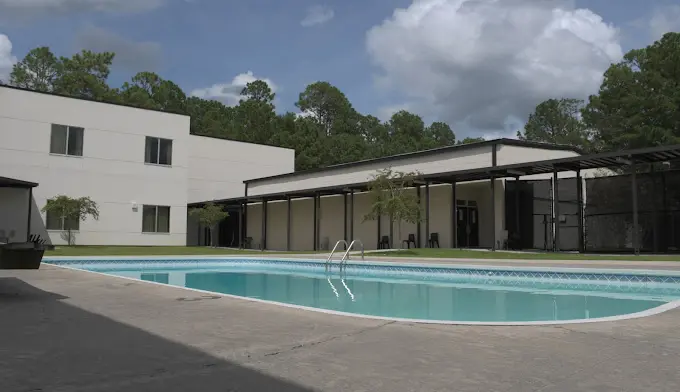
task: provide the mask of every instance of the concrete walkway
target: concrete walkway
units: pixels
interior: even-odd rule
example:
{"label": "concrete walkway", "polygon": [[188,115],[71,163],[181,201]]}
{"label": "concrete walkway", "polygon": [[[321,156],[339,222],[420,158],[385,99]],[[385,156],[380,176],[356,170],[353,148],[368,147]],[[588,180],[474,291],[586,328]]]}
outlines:
{"label": "concrete walkway", "polygon": [[335,316],[197,293],[188,290],[45,266],[40,271],[0,271],[0,390],[4,392],[25,391],[338,391],[522,391],[586,391],[677,392],[680,388],[680,310],[646,318],[616,322],[560,326],[528,327],[482,327],[418,325]]}

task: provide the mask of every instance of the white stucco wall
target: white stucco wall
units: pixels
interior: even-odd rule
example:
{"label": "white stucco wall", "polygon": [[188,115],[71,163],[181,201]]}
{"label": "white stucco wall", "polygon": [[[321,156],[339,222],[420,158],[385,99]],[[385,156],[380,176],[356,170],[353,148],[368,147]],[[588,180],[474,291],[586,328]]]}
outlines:
{"label": "white stucco wall", "polygon": [[[425,174],[445,173],[454,171],[488,167],[492,166],[492,145],[484,145],[477,147],[444,150],[438,153],[423,155],[408,156],[390,161],[368,161],[362,164],[345,167],[330,168],[319,172],[301,173],[297,175],[274,178],[266,178],[248,183],[248,195],[253,196],[346,185],[366,182],[379,170],[389,167],[396,171],[408,172],[415,171]],[[552,159],[557,159],[578,156],[577,152],[569,150],[497,144],[497,165],[504,165]]]}
{"label": "white stucco wall", "polygon": [[248,194],[251,196],[336,186],[366,182],[379,170],[389,167],[396,171],[406,172],[417,171],[424,174],[439,173],[443,172],[491,166],[491,154],[492,148],[489,144],[475,148],[469,148],[445,151],[437,154],[427,155],[407,156],[402,159],[387,162],[383,161],[369,162],[365,164],[346,167],[332,168],[319,172],[304,173],[294,176],[259,180],[248,185]]}
{"label": "white stucco wall", "polygon": [[[364,216],[369,212],[371,201],[368,193],[354,193],[354,215],[348,217],[348,237],[350,233],[350,218],[354,221],[353,237],[347,240],[360,239],[367,250],[377,248],[380,236],[390,236],[390,226],[388,217],[382,217],[379,235],[377,221],[373,220],[364,221]],[[493,244],[493,237],[490,181],[457,184],[457,200],[473,200],[478,203],[479,219],[479,246],[490,248]],[[444,248],[451,247],[451,185],[432,185],[430,189],[430,233],[439,233],[440,246]],[[343,195],[321,197],[319,216],[319,242],[324,245],[326,238],[331,249],[338,240],[344,239],[344,216]],[[313,249],[313,198],[293,199],[291,206],[291,250],[308,251]],[[267,202],[267,250],[286,250],[287,240],[287,201]],[[253,202],[248,208],[247,236],[254,238],[252,242],[258,246],[262,244],[262,204]],[[496,180],[496,239],[500,241],[505,223],[505,210],[504,181]],[[416,224],[402,222],[400,232],[399,223],[395,221],[393,229],[393,246],[397,248],[401,246],[401,241],[407,239],[409,234],[417,234]],[[421,224],[421,246],[426,247],[426,225],[424,220]],[[421,190],[422,211],[425,212],[425,191],[424,186]],[[348,216],[350,213],[350,205],[348,196]]]}
{"label": "white stucco wall", "polygon": [[[187,178],[189,149],[189,117],[55,96],[0,87],[0,176],[40,183],[34,190],[35,216],[40,217],[33,230],[37,233],[44,232],[44,214],[39,212],[49,198],[59,195],[75,197],[88,196],[99,204],[100,220],[89,219],[81,223],[76,236],[76,244],[124,245],[184,245],[186,241]],[[50,154],[51,123],[84,128],[83,157],[75,157]],[[170,234],[142,234],[142,208],[143,204],[170,206]],[[160,137],[173,140],[172,167],[144,164],[145,136]],[[60,232],[50,232],[49,237],[54,244],[64,243]],[[138,204],[138,210],[133,212],[132,203]]]}
{"label": "white stucco wall", "polygon": [[505,165],[544,160],[557,159],[578,156],[581,154],[571,150],[545,149],[534,147],[527,147],[511,145],[499,145],[497,149],[497,165]]}
{"label": "white stucco wall", "polygon": [[295,150],[289,149],[241,142],[194,135],[189,135],[188,140],[189,145],[188,198],[189,203],[242,197],[246,194],[244,180],[294,172],[294,166]]}

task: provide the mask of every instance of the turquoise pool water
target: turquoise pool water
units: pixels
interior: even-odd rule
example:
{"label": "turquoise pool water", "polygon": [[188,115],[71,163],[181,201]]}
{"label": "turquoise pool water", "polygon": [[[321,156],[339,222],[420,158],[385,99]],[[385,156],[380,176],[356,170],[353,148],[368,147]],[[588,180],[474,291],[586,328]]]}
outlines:
{"label": "turquoise pool water", "polygon": [[336,267],[327,272],[321,263],[298,263],[290,261],[212,260],[185,262],[156,260],[155,262],[58,262],[72,267],[143,280],[256,299],[353,314],[406,319],[460,322],[531,322],[591,319],[632,314],[652,309],[680,298],[680,277],[634,275],[545,273],[540,271],[427,268],[400,268],[393,266],[370,266],[351,265],[342,272]]}

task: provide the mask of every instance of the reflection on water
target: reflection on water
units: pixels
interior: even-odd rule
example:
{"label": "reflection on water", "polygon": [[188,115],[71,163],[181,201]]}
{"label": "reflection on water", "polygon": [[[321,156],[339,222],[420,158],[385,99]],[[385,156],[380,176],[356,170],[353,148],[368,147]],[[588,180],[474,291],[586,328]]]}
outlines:
{"label": "reflection on water", "polygon": [[[494,322],[511,321],[539,321],[595,318],[633,313],[659,306],[665,302],[630,298],[613,298],[574,293],[556,295],[550,292],[507,291],[501,287],[484,289],[446,285],[436,285],[403,281],[385,282],[356,279],[341,279],[337,277],[309,277],[279,274],[230,272],[182,273],[182,281],[177,281],[167,273],[140,274],[142,279],[198,289],[292,304],[352,313],[380,316],[416,319]],[[128,276],[132,273],[119,273]]]}

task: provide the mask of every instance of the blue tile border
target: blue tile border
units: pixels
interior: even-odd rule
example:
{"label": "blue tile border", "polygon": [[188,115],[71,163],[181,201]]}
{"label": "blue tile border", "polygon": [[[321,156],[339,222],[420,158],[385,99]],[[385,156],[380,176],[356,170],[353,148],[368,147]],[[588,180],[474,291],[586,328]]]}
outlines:
{"label": "blue tile border", "polygon": [[[630,273],[572,272],[506,268],[481,268],[441,267],[397,264],[393,265],[349,262],[343,270],[347,275],[358,275],[369,273],[410,276],[425,280],[432,278],[448,280],[464,279],[492,283],[499,281],[512,282],[522,281],[531,282],[559,281],[557,282],[605,283],[610,287],[618,284],[629,285],[649,284],[680,285],[680,272],[676,275],[664,275],[653,273]],[[133,268],[162,268],[166,267],[187,268],[194,266],[209,266],[214,267],[235,265],[248,266],[269,266],[297,270],[301,269],[313,271],[318,270],[325,270],[325,262],[316,260],[300,260],[253,258],[161,258],[82,259],[44,258],[46,263],[84,269],[119,268],[123,266]],[[338,271],[337,262],[332,265],[332,271]]]}

